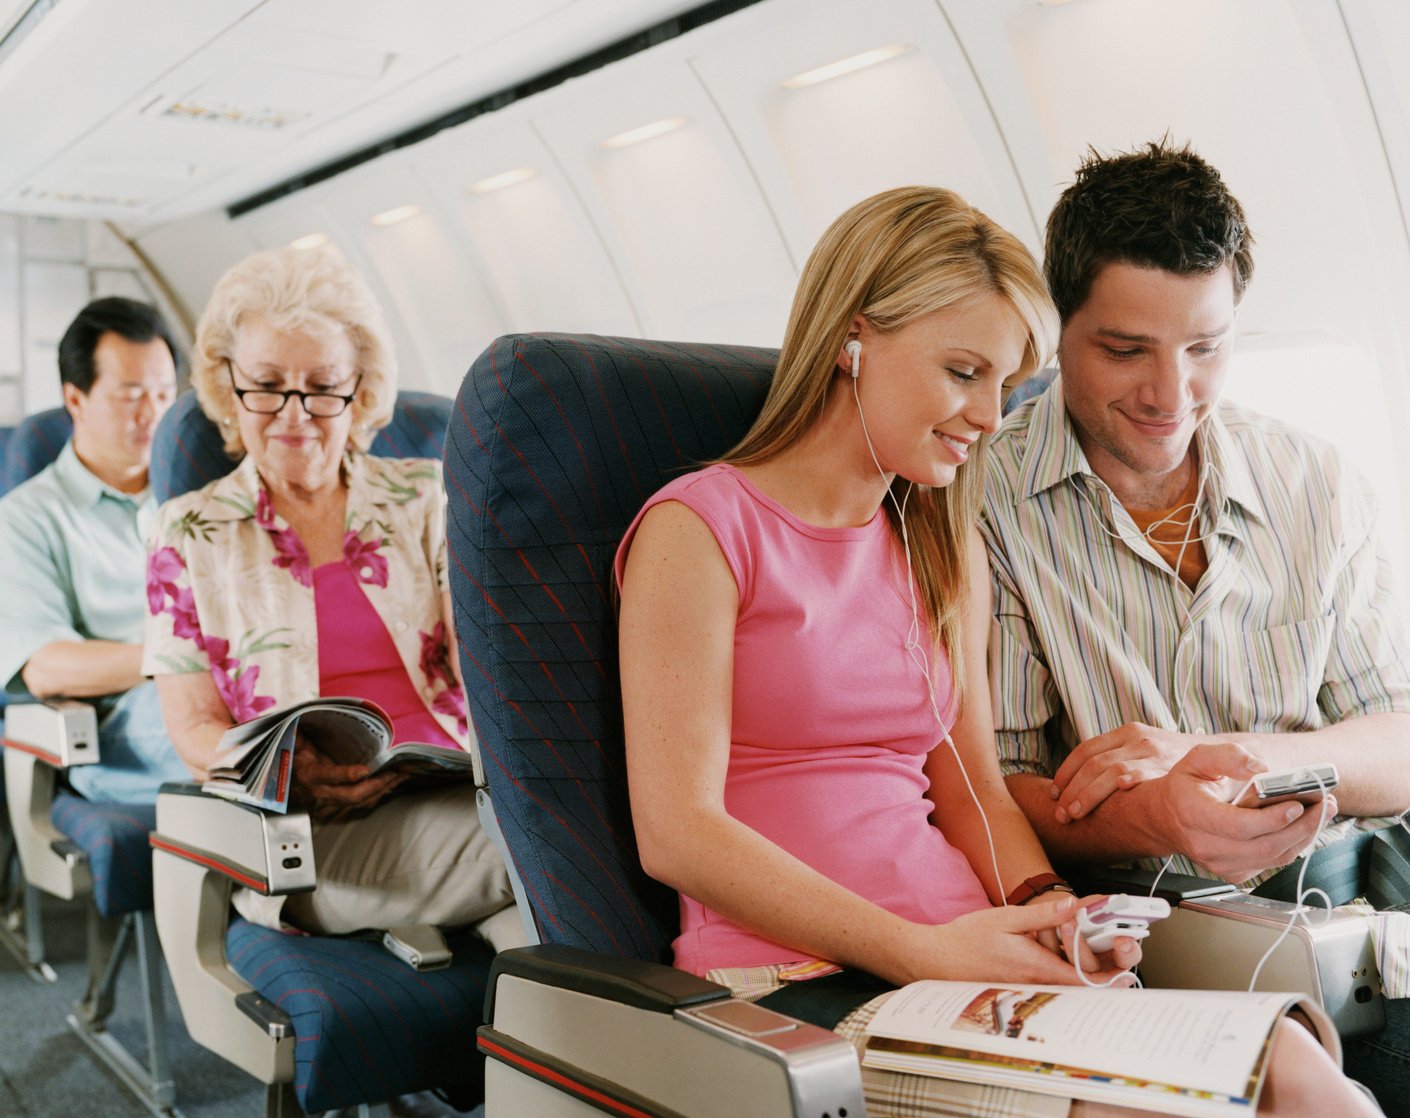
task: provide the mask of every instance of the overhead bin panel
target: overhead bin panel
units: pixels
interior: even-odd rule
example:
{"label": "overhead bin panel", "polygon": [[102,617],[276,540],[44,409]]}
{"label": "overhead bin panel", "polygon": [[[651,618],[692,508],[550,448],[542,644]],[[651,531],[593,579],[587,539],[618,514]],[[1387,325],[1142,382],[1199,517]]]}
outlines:
{"label": "overhead bin panel", "polygon": [[248,232],[260,250],[288,245],[313,247],[330,243],[347,257],[364,275],[388,318],[400,367],[401,382],[404,387],[424,388],[421,357],[375,264],[364,252],[356,236],[325,205],[328,195],[334,191],[330,182],[301,192],[242,216],[234,223]]}
{"label": "overhead bin panel", "polygon": [[400,353],[404,386],[428,389],[453,395],[472,359],[505,328],[505,317],[497,292],[466,253],[455,229],[455,220],[435,199],[404,153],[396,153],[365,165],[335,181],[338,189],[324,192],[324,206],[340,233],[365,257],[390,300],[388,309],[400,317],[420,362],[418,371],[411,352]]}
{"label": "overhead bin panel", "polygon": [[813,0],[778,0],[751,9],[708,29],[688,59],[719,106],[771,204],[796,260],[803,260],[825,227],[849,205],[879,190],[909,184],[940,185],[957,191],[1037,250],[1038,229],[996,123],[960,45],[935,0],[874,0],[862,8],[848,4],[819,5]]}
{"label": "overhead bin panel", "polygon": [[1348,29],[1367,91],[1373,105],[1390,167],[1395,180],[1406,234],[1410,238],[1410,68],[1405,64],[1410,53],[1410,6],[1402,0],[1340,0],[1338,6]]}
{"label": "overhead bin panel", "polygon": [[505,331],[565,331],[638,336],[642,331],[614,264],[572,185],[523,112],[517,108],[477,118],[414,148],[409,156],[430,194],[452,218],[464,250],[477,261],[498,295],[505,317]]}
{"label": "overhead bin panel", "polygon": [[731,133],[705,89],[683,61],[658,58],[654,51],[566,84],[533,99],[529,117],[605,238],[646,336],[681,340],[779,344],[796,272],[781,231]]}

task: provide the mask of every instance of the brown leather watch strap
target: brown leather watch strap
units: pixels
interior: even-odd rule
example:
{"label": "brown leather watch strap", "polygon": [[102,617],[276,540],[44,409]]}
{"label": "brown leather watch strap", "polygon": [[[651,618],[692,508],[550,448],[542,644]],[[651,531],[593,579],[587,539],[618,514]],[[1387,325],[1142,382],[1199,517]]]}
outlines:
{"label": "brown leather watch strap", "polygon": [[1005,898],[1006,904],[1013,906],[1023,905],[1035,897],[1055,889],[1060,889],[1067,892],[1076,892],[1068,882],[1055,873],[1048,872],[1029,877],[1014,888]]}

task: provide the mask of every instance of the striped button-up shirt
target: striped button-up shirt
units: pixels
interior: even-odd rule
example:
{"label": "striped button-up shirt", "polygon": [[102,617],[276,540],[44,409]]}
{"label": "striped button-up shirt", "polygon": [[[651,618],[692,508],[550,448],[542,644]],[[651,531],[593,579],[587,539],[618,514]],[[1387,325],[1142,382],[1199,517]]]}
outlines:
{"label": "striped button-up shirt", "polygon": [[[1087,462],[1065,410],[1060,377],[1049,390],[1011,415],[992,442],[982,528],[992,562],[995,621],[989,650],[998,743],[1004,772],[1051,776],[1074,745],[1132,721],[1197,734],[1312,731],[1354,716],[1410,709],[1410,637],[1374,527],[1374,499],[1366,482],[1324,441],[1226,402],[1199,427],[1201,461],[1207,471],[1198,523],[1209,566],[1192,592],[1140,533],[1125,508]],[[1356,827],[1385,826],[1386,820],[1339,820],[1322,837],[1328,843]],[[1173,869],[1197,873],[1191,862],[1177,857]]]}

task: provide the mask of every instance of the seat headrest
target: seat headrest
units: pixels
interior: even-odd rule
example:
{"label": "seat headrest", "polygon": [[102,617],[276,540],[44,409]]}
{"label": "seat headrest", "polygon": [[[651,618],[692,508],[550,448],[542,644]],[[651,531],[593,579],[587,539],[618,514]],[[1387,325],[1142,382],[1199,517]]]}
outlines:
{"label": "seat headrest", "polygon": [[455,620],[466,688],[492,802],[543,940],[667,962],[678,917],[675,894],[645,877],[637,859],[627,801],[611,561],[625,530],[647,499],[667,481],[727,451],[746,432],[762,405],[778,355],[772,350],[571,335],[519,335],[499,339],[477,359],[461,386],[446,442],[447,532]]}
{"label": "seat headrest", "polygon": [[53,408],[25,417],[14,430],[5,449],[2,485],[6,491],[33,477],[56,459],[72,434],[72,420],[65,408]]}
{"label": "seat headrest", "polygon": [[[157,426],[152,445],[151,485],[159,501],[200,488],[231,471],[237,462],[226,455],[218,426],[204,414],[193,392],[181,395]],[[410,391],[399,393],[391,422],[375,436],[369,452],[378,456],[441,458],[452,401],[436,394]]]}

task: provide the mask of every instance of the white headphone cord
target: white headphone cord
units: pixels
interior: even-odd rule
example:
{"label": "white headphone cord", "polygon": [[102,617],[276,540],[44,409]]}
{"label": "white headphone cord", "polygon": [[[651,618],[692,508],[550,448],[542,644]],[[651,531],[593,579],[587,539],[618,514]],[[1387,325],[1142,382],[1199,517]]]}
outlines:
{"label": "white headphone cord", "polygon": [[[897,503],[891,483],[887,482],[886,493],[898,515],[912,618],[905,640],[905,649],[912,660],[920,669],[924,678],[931,712],[956,762],[969,794],[979,813],[988,845],[1000,906],[1007,906],[1003,880],[999,867],[992,831],[984,809],[939,710],[929,660],[921,639],[922,633],[905,517],[905,508],[915,484],[909,481],[904,501]],[[857,384],[860,367],[860,345],[848,344],[853,363],[851,385],[864,437],[873,463],[883,480],[888,476],[880,463],[873,445],[860,400]]]}

